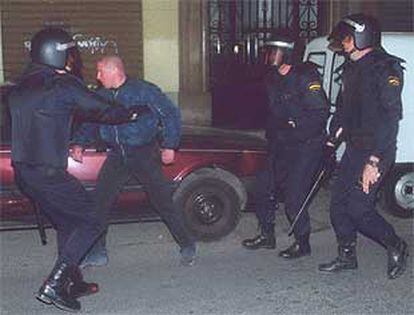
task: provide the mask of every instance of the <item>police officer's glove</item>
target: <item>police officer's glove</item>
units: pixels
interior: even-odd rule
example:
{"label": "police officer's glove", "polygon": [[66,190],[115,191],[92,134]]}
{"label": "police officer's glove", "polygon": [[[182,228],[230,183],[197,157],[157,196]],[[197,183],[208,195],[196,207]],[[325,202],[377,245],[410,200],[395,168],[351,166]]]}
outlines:
{"label": "police officer's glove", "polygon": [[147,105],[135,105],[130,107],[129,108],[129,116],[132,121],[134,121],[136,120],[140,117],[144,115],[152,112],[149,106]]}
{"label": "police officer's glove", "polygon": [[337,147],[332,143],[328,141],[324,146],[323,149],[323,163],[327,174],[329,174],[335,169],[336,165],[336,151]]}

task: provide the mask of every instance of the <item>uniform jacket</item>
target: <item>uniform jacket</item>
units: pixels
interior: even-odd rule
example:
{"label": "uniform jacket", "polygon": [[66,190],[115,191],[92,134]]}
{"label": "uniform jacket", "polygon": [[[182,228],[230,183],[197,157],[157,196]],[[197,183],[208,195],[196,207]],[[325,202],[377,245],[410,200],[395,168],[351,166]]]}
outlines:
{"label": "uniform jacket", "polygon": [[[269,139],[294,144],[305,142],[311,139],[317,138],[325,134],[326,123],[329,112],[329,107],[327,98],[322,87],[320,76],[316,68],[313,64],[307,63],[293,66],[287,75],[283,76],[279,74],[277,70],[272,70],[266,79],[266,86],[268,98],[268,104],[270,113],[267,124],[266,134]],[[286,123],[290,120],[294,122],[295,128]]]}
{"label": "uniform jacket", "polygon": [[333,134],[341,125],[344,130],[344,139],[349,142],[351,146],[364,150],[380,158],[387,152],[395,152],[399,121],[402,117],[402,108],[401,93],[403,85],[403,69],[400,64],[402,60],[388,54],[382,50],[374,50],[355,62],[349,61],[344,65],[342,80],[342,89],[338,97],[337,112],[334,118],[332,128]]}
{"label": "uniform jacket", "polygon": [[139,117],[135,122],[114,126],[109,126],[93,124],[84,124],[75,135],[73,142],[82,145],[88,144],[96,139],[96,132],[98,128],[102,140],[109,146],[117,150],[125,151],[132,147],[141,146],[153,142],[161,132],[161,147],[166,148],[177,148],[179,144],[181,133],[181,123],[179,110],[157,86],[146,81],[128,78],[124,84],[117,89],[108,89],[102,88],[97,92],[107,100],[112,102],[115,101],[120,103],[126,107],[147,105],[152,111]]}
{"label": "uniform jacket", "polygon": [[27,69],[9,95],[9,103],[12,122],[12,162],[61,168],[66,168],[67,162],[72,122],[75,112],[82,114],[104,123],[117,123],[129,121],[130,112],[121,106],[111,106],[96,94],[88,90],[80,80],[71,74],[57,74],[54,69],[47,66],[35,64],[30,64]]}

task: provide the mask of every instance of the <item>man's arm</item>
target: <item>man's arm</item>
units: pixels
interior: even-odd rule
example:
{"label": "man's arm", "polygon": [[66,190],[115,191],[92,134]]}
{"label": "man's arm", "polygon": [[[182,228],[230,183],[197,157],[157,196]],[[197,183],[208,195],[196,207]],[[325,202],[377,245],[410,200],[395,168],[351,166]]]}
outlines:
{"label": "man's arm", "polygon": [[160,120],[162,128],[162,136],[161,147],[165,149],[175,149],[178,147],[181,135],[181,117],[180,112],[178,107],[174,105],[172,101],[158,88],[154,88],[152,92],[151,102],[150,106],[152,106]]}
{"label": "man's arm", "polygon": [[402,116],[402,107],[401,94],[403,86],[403,74],[402,67],[397,63],[392,64],[387,64],[379,71],[377,71],[378,77],[378,89],[380,104],[376,104],[386,113],[387,119],[384,121],[382,126],[373,131],[374,137],[374,148],[367,160],[362,175],[362,187],[364,192],[368,194],[371,186],[375,184],[379,179],[381,175],[380,170],[380,166],[383,155],[389,147],[394,145],[397,138],[399,121]]}
{"label": "man's arm", "polygon": [[73,76],[67,74],[61,79],[62,89],[69,99],[70,97],[75,104],[76,102],[76,109],[77,113],[87,119],[106,124],[118,124],[136,120],[139,112],[135,107],[128,109],[118,104],[110,104],[103,98],[94,92],[89,90],[82,82]]}
{"label": "man's arm", "polygon": [[399,121],[402,117],[402,103],[401,96],[403,85],[403,72],[401,66],[397,64],[392,65],[388,64],[387,66],[382,68],[382,71],[378,71],[378,91],[380,104],[378,104],[381,110],[385,113],[387,118],[381,127],[373,131],[375,139],[374,144],[374,148],[372,155],[380,159],[386,150],[396,141],[398,130]]}
{"label": "man's arm", "polygon": [[294,128],[293,132],[299,140],[304,140],[323,134],[325,131],[327,120],[329,113],[329,106],[327,98],[321,84],[319,76],[316,72],[312,74],[304,75],[300,78],[299,86],[300,92],[295,96],[293,101],[297,104],[297,108],[296,112],[292,112],[292,116],[294,124]]}

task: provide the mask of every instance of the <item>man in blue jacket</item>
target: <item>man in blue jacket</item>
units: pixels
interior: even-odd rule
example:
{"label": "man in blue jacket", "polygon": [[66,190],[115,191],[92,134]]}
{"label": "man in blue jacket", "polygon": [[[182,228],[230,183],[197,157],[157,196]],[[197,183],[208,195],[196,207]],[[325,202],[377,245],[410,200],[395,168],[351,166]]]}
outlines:
{"label": "man in blue jacket", "polygon": [[[152,112],[142,116],[137,120],[131,123],[114,126],[109,126],[93,124],[84,124],[75,137],[72,156],[77,161],[82,162],[82,147],[93,140],[98,128],[101,138],[109,148],[108,156],[99,174],[96,190],[96,211],[100,212],[102,219],[106,222],[109,211],[122,187],[132,175],[144,185],[151,202],[166,224],[181,249],[181,262],[185,265],[193,265],[195,257],[195,242],[184,225],[182,214],[174,205],[172,199],[173,188],[163,175],[161,164],[173,164],[181,133],[181,123],[179,110],[158,87],[146,81],[130,78],[126,75],[122,59],[116,55],[102,58],[97,64],[97,79],[102,85],[98,92],[106,101],[121,103],[127,108],[139,104],[147,104]],[[82,266],[106,264],[108,260],[103,236],[83,262]],[[160,124],[161,126],[161,142],[159,143]]]}

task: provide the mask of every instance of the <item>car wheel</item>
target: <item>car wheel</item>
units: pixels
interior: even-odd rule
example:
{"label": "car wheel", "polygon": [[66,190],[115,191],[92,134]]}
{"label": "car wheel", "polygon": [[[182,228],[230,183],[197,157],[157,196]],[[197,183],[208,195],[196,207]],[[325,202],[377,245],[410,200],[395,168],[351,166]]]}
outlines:
{"label": "car wheel", "polygon": [[412,165],[404,165],[402,166],[395,166],[391,171],[390,175],[385,184],[384,195],[386,209],[392,214],[401,217],[406,217],[404,218],[412,217],[414,212],[414,169]]}
{"label": "car wheel", "polygon": [[187,227],[198,240],[207,241],[217,240],[229,234],[236,226],[240,217],[240,201],[234,188],[228,183],[222,179],[209,176],[197,176],[186,182],[184,186],[179,188],[174,195],[174,199],[178,207],[183,210],[185,223]]}

